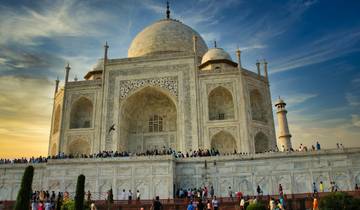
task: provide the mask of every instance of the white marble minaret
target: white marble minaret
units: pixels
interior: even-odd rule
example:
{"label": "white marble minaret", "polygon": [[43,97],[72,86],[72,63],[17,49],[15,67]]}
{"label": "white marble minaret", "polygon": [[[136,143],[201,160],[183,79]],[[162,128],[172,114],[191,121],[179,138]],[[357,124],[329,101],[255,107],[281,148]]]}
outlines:
{"label": "white marble minaret", "polygon": [[278,128],[278,145],[280,146],[280,150],[282,151],[290,149],[292,147],[291,144],[291,133],[290,135],[287,119],[286,113],[287,115],[287,111],[285,108],[286,104],[279,96],[279,98],[276,103],[275,106],[277,108]]}

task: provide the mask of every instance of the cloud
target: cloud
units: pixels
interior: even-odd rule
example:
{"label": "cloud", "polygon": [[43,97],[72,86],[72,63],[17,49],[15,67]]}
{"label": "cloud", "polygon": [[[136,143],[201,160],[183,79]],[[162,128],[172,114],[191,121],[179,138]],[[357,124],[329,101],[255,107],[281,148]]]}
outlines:
{"label": "cloud", "polygon": [[26,77],[4,76],[0,76],[0,157],[13,157],[39,155],[45,155],[47,152],[47,145],[49,134],[52,105],[53,84],[46,79],[35,79]]}
{"label": "cloud", "polygon": [[293,48],[297,53],[290,56],[285,57],[278,61],[274,62],[271,73],[277,73],[290,70],[301,67],[313,64],[319,63],[339,57],[343,56],[350,53],[360,51],[360,48],[356,48],[356,44],[358,44],[360,40],[360,29],[350,29],[352,30],[334,33],[325,36],[319,39],[314,40],[305,45],[298,48]]}
{"label": "cloud", "polygon": [[111,18],[108,14],[91,8],[85,1],[79,1],[67,0],[65,1],[51,1],[51,3],[42,2],[41,7],[37,9],[26,7],[17,7],[16,9],[4,6],[0,6],[0,44],[8,44],[9,42],[20,43],[23,45],[36,45],[41,44],[37,38],[60,36],[93,36],[101,34],[101,32],[94,24],[100,21],[104,22]]}
{"label": "cloud", "polygon": [[308,93],[294,93],[290,94],[286,94],[288,95],[286,97],[282,97],[286,102],[288,104],[292,106],[294,106],[305,102],[309,100],[318,96],[318,94]]}
{"label": "cloud", "polygon": [[359,127],[360,127],[360,115],[354,114],[350,116],[352,116],[352,122],[354,126]]}

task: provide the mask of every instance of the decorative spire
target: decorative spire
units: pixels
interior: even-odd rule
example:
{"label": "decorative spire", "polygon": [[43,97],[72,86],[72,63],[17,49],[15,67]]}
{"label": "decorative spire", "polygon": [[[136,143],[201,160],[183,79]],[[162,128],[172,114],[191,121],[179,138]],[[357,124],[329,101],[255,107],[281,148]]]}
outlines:
{"label": "decorative spire", "polygon": [[106,64],[108,59],[108,49],[109,47],[107,41],[106,42],[104,46],[104,64]]}
{"label": "decorative spire", "polygon": [[169,1],[167,1],[167,6],[166,15],[167,19],[170,19],[170,12],[169,5]]}

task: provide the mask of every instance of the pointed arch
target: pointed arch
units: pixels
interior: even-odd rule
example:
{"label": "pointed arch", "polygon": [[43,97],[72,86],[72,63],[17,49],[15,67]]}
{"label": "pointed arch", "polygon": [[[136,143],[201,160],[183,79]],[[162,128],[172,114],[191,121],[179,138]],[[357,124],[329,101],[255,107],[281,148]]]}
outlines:
{"label": "pointed arch", "polygon": [[158,87],[147,86],[136,91],[126,98],[122,103],[120,109],[119,123],[120,127],[119,145],[132,152],[143,152],[149,149],[168,147],[176,148],[177,124],[177,110],[176,101],[168,91]]}
{"label": "pointed arch", "polygon": [[221,86],[218,86],[209,93],[208,100],[208,104],[209,120],[221,120],[234,119],[234,107],[233,98],[231,92],[227,89]]}
{"label": "pointed arch", "polygon": [[266,122],[267,120],[265,108],[264,101],[262,94],[257,90],[252,90],[250,94],[250,98],[251,108],[252,119],[258,121]]}
{"label": "pointed arch", "polygon": [[88,128],[92,127],[93,109],[93,105],[92,101],[85,97],[81,97],[72,104],[72,106],[70,116],[70,127],[71,129],[78,128]]}
{"label": "pointed arch", "polygon": [[56,107],[54,114],[53,130],[53,134],[57,133],[59,131],[60,121],[60,113],[61,109],[59,108],[61,108],[59,104]]}
{"label": "pointed arch", "polygon": [[236,142],[234,137],[229,133],[225,131],[220,131],[212,137],[211,142],[211,148],[213,148],[219,150],[220,153],[233,153],[236,148]]}
{"label": "pointed arch", "polygon": [[255,152],[256,153],[261,153],[269,150],[269,141],[267,136],[262,132],[258,132],[255,136],[254,138]]}

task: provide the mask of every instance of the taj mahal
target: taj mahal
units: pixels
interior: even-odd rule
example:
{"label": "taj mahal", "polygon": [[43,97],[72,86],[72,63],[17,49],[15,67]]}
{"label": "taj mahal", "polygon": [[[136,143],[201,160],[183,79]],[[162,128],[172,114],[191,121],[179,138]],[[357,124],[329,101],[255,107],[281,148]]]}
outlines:
{"label": "taj mahal", "polygon": [[[109,58],[107,53],[110,49],[107,43],[104,47],[104,55],[84,76],[84,80],[69,81],[69,72],[74,71],[68,64],[65,68],[64,85],[60,87],[60,81],[56,80],[48,153],[49,157],[61,154],[76,156],[93,154],[102,151],[125,151],[134,154],[156,149],[168,148],[185,153],[202,149],[216,149],[221,155],[206,157],[178,158],[171,155],[155,156],[137,156],[106,158],[90,158],[50,159],[45,163],[34,164],[35,170],[33,189],[75,192],[76,178],[81,173],[86,174],[85,189],[102,194],[112,187],[116,200],[123,189],[140,190],[144,199],[150,199],[157,195],[163,198],[172,198],[176,189],[205,186],[213,186],[217,195],[226,196],[228,187],[250,195],[255,194],[256,188],[260,184],[265,194],[275,194],[279,183],[283,185],[286,194],[310,192],[313,182],[324,182],[328,187],[331,180],[336,182],[342,190],[351,190],[356,183],[360,183],[360,148],[354,148],[291,152],[291,136],[286,114],[286,103],[280,98],[272,105],[270,87],[267,61],[254,62],[254,69],[246,69],[241,64],[241,51],[228,52],[217,46],[209,47],[199,33],[180,21],[170,17],[170,10],[167,9],[165,18],[151,24],[136,35],[129,46],[127,58]],[[15,199],[25,165],[0,165],[0,200]],[[278,138],[275,133],[274,114],[278,121]],[[277,113],[272,113],[275,105]]]}

